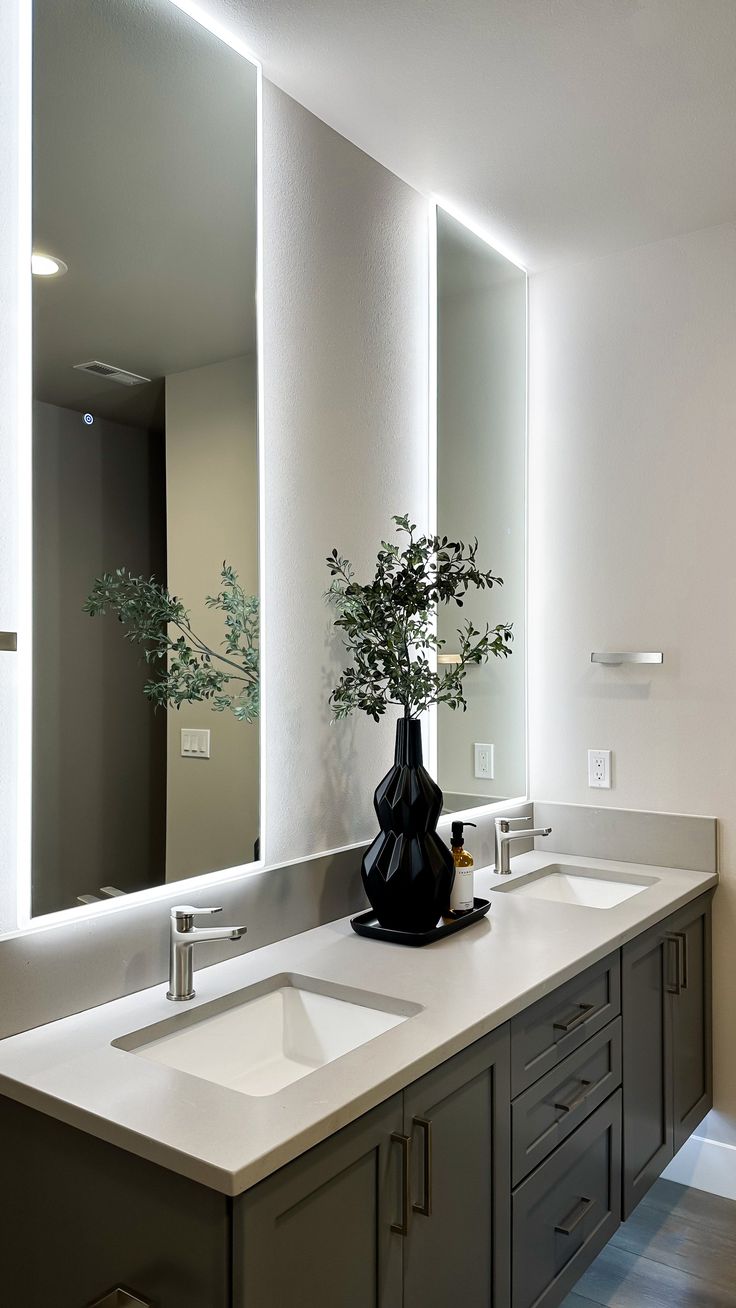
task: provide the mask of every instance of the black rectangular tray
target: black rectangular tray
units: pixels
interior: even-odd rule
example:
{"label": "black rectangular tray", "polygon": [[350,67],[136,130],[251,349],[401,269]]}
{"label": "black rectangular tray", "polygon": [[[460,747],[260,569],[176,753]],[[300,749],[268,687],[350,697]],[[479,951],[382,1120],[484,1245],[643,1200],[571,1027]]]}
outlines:
{"label": "black rectangular tray", "polygon": [[477,921],[489,912],[491,905],[490,900],[474,897],[474,909],[456,918],[443,919],[442,923],[429,931],[421,932],[413,932],[391,929],[380,926],[373,911],[369,910],[351,919],[351,927],[357,934],[366,937],[414,947],[423,946],[451,935]]}

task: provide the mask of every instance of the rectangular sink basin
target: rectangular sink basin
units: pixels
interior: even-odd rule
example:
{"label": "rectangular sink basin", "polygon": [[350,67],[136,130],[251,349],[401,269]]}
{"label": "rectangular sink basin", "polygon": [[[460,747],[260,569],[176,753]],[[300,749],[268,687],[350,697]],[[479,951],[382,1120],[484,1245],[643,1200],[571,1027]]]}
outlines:
{"label": "rectangular sink basin", "polygon": [[630,876],[624,873],[602,875],[597,870],[561,865],[550,865],[496,890],[517,896],[596,909],[609,909],[644,891],[657,882],[657,878]]}
{"label": "rectangular sink basin", "polygon": [[265,1096],[273,1094],[393,1028],[421,1010],[420,1006],[359,990],[285,973],[196,1009],[183,1013],[112,1042],[115,1046],[152,1061],[252,1096]]}

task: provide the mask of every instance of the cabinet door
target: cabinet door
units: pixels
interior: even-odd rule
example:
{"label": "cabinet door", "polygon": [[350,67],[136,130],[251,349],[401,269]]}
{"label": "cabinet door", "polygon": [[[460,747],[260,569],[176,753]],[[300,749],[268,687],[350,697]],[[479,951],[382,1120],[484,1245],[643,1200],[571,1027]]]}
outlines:
{"label": "cabinet door", "polygon": [[665,924],[659,924],[622,948],[623,1092],[623,1217],[628,1217],[674,1154],[672,1126],[672,1014],[669,991],[674,985],[675,958]]}
{"label": "cabinet door", "polygon": [[412,1138],[412,1179],[408,1237],[404,1243],[404,1308],[446,1308],[455,1303],[467,1308],[507,1308],[510,1296],[510,1103],[509,1030],[507,1026],[478,1042],[416,1082],[404,1092],[404,1132]]}
{"label": "cabinet door", "polygon": [[234,1283],[233,1308],[356,1308],[402,1308],[402,1236],[396,1229],[406,1217],[407,1195],[401,1191],[402,1162],[407,1146],[402,1144],[402,1099],[399,1094],[260,1183],[234,1202]]}
{"label": "cabinet door", "polygon": [[673,1020],[673,1091],[674,1147],[676,1153],[712,1108],[711,995],[711,910],[709,902],[697,901],[668,920],[667,929],[676,946],[677,966],[675,977],[675,993],[672,998]]}

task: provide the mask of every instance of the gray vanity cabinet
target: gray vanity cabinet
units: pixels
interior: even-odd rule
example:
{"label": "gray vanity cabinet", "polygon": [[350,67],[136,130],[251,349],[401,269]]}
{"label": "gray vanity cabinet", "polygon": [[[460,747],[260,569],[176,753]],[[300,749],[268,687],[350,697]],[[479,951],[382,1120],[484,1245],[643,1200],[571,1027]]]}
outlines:
{"label": "gray vanity cabinet", "polygon": [[507,1026],[469,1047],[378,1108],[256,1186],[234,1204],[235,1308],[348,1308],[445,1308],[456,1300],[466,1308],[508,1308],[509,1192],[509,1035]]}
{"label": "gray vanity cabinet", "polygon": [[628,1217],[654,1181],[712,1106],[710,933],[712,895],[708,893],[625,945],[622,951],[623,1064],[624,1110],[623,1155],[624,1161],[623,1217]]}
{"label": "gray vanity cabinet", "polygon": [[408,1207],[408,1145],[403,1133],[403,1096],[397,1095],[260,1183],[234,1202],[234,1308],[402,1308],[402,1234]]}
{"label": "gray vanity cabinet", "polygon": [[512,1019],[233,1199],[0,1095],[0,1262],[4,1302],[28,1308],[88,1308],[122,1285],[156,1308],[452,1308],[557,1308],[597,1253],[711,1107],[711,898],[707,893],[539,999]]}

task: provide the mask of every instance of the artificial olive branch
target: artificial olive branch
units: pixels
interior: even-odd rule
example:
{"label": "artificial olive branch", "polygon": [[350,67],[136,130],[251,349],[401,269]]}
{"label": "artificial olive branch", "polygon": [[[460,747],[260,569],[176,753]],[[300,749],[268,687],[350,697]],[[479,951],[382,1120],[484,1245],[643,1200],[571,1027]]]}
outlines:
{"label": "artificial olive branch", "polygon": [[206,605],[225,614],[225,636],[221,649],[213,649],[193,630],[185,603],[153,578],[137,577],[122,567],[97,579],[82,609],[93,617],[113,612],[124,627],[126,640],[143,645],[144,658],[156,674],[144,685],[144,693],[156,708],[170,705],[178,708],[184,703],[209,701],[215,711],[231,710],[237,720],[254,721],[259,716],[259,599],[245,593],[233,568],[224,561],[221,572],[221,589],[216,596],[206,596]]}
{"label": "artificial olive branch", "polygon": [[356,581],[352,564],[334,549],[325,561],[333,579],[326,596],[336,609],[335,624],[352,659],[329,696],[335,719],[344,718],[358,708],[377,721],[390,704],[403,707],[405,717],[416,717],[434,703],[446,703],[452,708],[467,708],[462,686],[469,667],[486,662],[490,656],[507,657],[511,652],[512,624],[503,623],[480,630],[467,620],[458,630],[460,661],[439,671],[432,667],[432,655],[441,652],[447,643],[435,633],[439,606],[453,603],[461,608],[469,588],[484,589],[503,584],[502,579],[477,566],[478,539],[468,545],[435,535],[417,535],[417,527],[406,514],[393,517],[398,532],[409,538],[404,548],[382,540],[373,579],[364,585]]}

